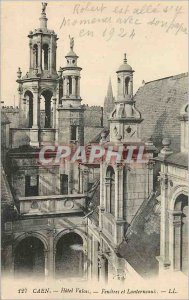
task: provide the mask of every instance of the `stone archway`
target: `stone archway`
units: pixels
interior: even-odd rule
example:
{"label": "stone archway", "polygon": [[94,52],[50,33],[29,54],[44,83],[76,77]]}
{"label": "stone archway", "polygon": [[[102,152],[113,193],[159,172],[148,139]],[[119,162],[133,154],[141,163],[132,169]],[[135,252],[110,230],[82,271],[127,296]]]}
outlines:
{"label": "stone archway", "polygon": [[45,276],[45,262],[44,245],[42,241],[38,238],[33,236],[29,236],[22,239],[17,245],[14,251],[14,269],[16,277],[25,277],[23,276],[32,277],[41,277]]}
{"label": "stone archway", "polygon": [[40,103],[40,127],[43,128],[52,128],[52,109],[51,100],[53,95],[52,91],[47,89],[48,90],[43,90],[41,94]]}
{"label": "stone archway", "polygon": [[69,278],[82,278],[84,275],[84,256],[83,241],[82,237],[78,234],[74,232],[69,232],[71,233],[67,233],[59,238],[56,245],[55,269],[55,277],[58,278],[68,279]]}
{"label": "stone archway", "polygon": [[24,99],[26,100],[26,108],[27,106],[26,113],[26,119],[27,127],[32,128],[33,122],[33,104],[34,106],[33,99],[33,93],[31,91],[27,90],[24,95]]}
{"label": "stone archway", "polygon": [[180,194],[176,199],[175,203],[174,212],[174,219],[173,223],[174,229],[174,264],[175,268],[182,271],[183,273],[187,274],[188,268],[188,198],[185,194]]}

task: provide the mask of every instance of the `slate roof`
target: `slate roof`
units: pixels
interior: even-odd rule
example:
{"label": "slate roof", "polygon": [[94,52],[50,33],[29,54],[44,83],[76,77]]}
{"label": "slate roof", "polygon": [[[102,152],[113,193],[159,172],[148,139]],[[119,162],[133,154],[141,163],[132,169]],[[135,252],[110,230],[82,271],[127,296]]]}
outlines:
{"label": "slate roof", "polygon": [[119,255],[127,261],[135,270],[139,274],[144,278],[154,276],[158,274],[158,262],[155,256],[159,256],[160,246],[160,206],[155,193],[153,193],[149,198],[144,201],[139,209],[126,233],[126,240],[120,244],[119,249]]}
{"label": "slate roof", "polygon": [[163,157],[162,160],[160,156],[159,155],[156,159],[155,157],[155,160],[170,164],[185,168],[188,168],[188,153],[180,152],[179,153],[175,153],[168,156],[164,159]]}
{"label": "slate roof", "polygon": [[9,204],[11,205],[13,203],[13,199],[12,194],[10,190],[10,188],[7,180],[6,175],[2,166],[1,167],[1,201],[2,205],[5,204]]}
{"label": "slate roof", "polygon": [[145,85],[139,88],[134,97],[136,104],[137,109],[141,112],[143,120],[141,124],[141,137],[143,140],[151,136],[153,139],[154,145],[160,149],[161,147],[161,142],[164,137],[167,137],[171,139],[171,146],[175,153],[176,152],[180,151],[180,122],[178,118],[180,114],[180,110],[183,105],[187,102],[188,82],[188,73],[183,73],[178,75],[174,76],[167,77],[145,83]]}

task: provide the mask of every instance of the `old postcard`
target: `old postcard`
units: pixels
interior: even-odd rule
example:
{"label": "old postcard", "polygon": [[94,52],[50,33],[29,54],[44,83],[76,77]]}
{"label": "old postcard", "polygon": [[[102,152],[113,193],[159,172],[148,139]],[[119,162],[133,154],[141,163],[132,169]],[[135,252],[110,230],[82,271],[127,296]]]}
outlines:
{"label": "old postcard", "polygon": [[1,3],[1,200],[1,299],[188,299],[188,87],[188,1],[50,1],[3,1]]}

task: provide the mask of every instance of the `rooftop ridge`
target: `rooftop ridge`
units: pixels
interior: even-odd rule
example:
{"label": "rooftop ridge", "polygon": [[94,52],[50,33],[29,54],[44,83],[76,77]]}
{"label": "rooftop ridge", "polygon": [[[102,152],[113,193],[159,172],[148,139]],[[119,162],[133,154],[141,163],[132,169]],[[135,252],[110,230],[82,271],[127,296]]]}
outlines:
{"label": "rooftop ridge", "polygon": [[145,85],[149,83],[150,83],[163,80],[165,79],[174,78],[178,78],[178,79],[183,77],[187,77],[188,76],[188,72],[183,72],[185,73],[176,74],[178,75],[173,75],[157,79],[151,81],[145,82]]}

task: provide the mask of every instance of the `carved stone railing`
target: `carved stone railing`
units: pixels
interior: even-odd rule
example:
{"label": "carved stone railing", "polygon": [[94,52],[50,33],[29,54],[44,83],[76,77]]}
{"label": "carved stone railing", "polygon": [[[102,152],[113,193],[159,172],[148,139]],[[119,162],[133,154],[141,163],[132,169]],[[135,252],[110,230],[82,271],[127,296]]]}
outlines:
{"label": "carved stone railing", "polygon": [[86,196],[83,194],[73,194],[71,195],[58,195],[44,196],[40,196],[20,197],[19,199],[20,213],[26,215],[38,215],[51,214],[72,213],[81,212],[86,209]]}

